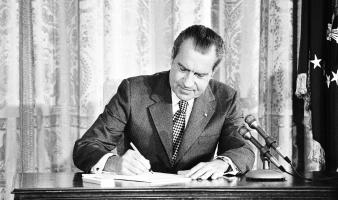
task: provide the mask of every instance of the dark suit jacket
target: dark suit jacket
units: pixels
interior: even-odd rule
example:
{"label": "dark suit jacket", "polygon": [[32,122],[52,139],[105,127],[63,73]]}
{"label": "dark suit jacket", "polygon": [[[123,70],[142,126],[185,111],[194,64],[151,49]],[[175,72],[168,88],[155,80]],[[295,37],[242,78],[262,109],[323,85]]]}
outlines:
{"label": "dark suit jacket", "polygon": [[243,117],[237,101],[237,93],[229,87],[212,79],[205,92],[195,100],[177,157],[176,163],[172,168],[170,161],[172,154],[172,110],[171,91],[169,83],[169,71],[147,76],[140,76],[123,80],[119,87],[117,92],[106,106],[103,112],[85,134],[75,144],[73,154],[74,163],[80,169],[86,172],[90,171],[91,167],[97,163],[102,156],[117,147],[119,153],[122,154],[130,147],[128,143],[133,142],[144,157],[149,160],[154,171],[175,173],[179,170],[188,170],[200,162],[213,160],[216,147],[218,144],[218,155],[227,156],[232,160],[242,173],[251,169],[254,161],[254,154],[250,146],[237,132],[238,127],[243,124]]}

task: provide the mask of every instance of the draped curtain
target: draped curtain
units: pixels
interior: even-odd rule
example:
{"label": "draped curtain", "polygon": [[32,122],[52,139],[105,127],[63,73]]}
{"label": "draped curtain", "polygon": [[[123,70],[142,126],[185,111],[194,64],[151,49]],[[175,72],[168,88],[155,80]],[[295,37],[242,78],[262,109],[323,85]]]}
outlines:
{"label": "draped curtain", "polygon": [[[115,92],[121,80],[127,77],[158,72],[170,69],[170,57],[173,41],[180,31],[193,24],[201,24],[211,27],[224,38],[226,46],[226,56],[214,78],[231,86],[239,91],[244,114],[254,114],[267,132],[277,140],[282,152],[298,164],[313,166],[305,170],[317,170],[312,145],[312,136],[307,134],[304,141],[297,140],[297,126],[294,121],[293,96],[295,65],[294,61],[297,54],[298,3],[290,0],[136,0],[14,0],[0,2],[0,172],[1,197],[8,199],[13,188],[14,175],[19,172],[56,172],[77,171],[72,161],[72,149],[75,140],[80,137],[93,122]],[[258,155],[255,167],[261,168]]]}

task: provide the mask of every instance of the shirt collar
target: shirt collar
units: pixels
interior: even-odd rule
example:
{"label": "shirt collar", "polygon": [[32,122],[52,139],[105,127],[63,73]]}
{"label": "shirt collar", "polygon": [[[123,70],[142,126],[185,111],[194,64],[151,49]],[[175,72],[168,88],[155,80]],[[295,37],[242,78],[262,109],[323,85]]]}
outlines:
{"label": "shirt collar", "polygon": [[[175,93],[171,90],[172,104],[173,105],[178,105],[178,103],[181,99],[178,98]],[[194,98],[193,98],[188,101],[186,102],[188,102],[188,106],[192,106],[194,102]]]}

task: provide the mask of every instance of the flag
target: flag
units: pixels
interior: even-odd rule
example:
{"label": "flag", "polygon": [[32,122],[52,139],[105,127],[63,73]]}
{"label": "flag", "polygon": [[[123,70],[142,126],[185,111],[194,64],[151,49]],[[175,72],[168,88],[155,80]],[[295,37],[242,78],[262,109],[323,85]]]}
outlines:
{"label": "flag", "polygon": [[311,122],[313,139],[319,142],[325,153],[325,165],[327,171],[336,171],[338,168],[338,30],[337,26],[338,14],[338,0],[302,0],[301,28],[297,84],[296,95],[304,98],[309,103],[308,108],[311,114]]}

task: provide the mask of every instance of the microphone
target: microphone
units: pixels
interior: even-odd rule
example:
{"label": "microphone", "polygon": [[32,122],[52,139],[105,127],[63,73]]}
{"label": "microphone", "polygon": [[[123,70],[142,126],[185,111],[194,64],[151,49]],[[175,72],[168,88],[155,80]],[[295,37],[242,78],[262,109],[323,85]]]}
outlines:
{"label": "microphone", "polygon": [[283,155],[278,149],[277,143],[276,140],[275,140],[265,133],[265,132],[260,126],[254,116],[250,115],[248,115],[245,117],[245,121],[249,126],[249,127],[256,130],[264,139],[266,144],[269,148],[272,147],[281,157],[285,159],[285,161],[286,161],[291,164],[291,160],[286,156]]}
{"label": "microphone", "polygon": [[283,172],[287,172],[286,171],[282,165],[272,156],[267,148],[259,143],[251,134],[249,130],[243,125],[238,129],[238,133],[245,139],[251,141],[251,143],[255,145],[262,155],[266,157],[278,168]]}

